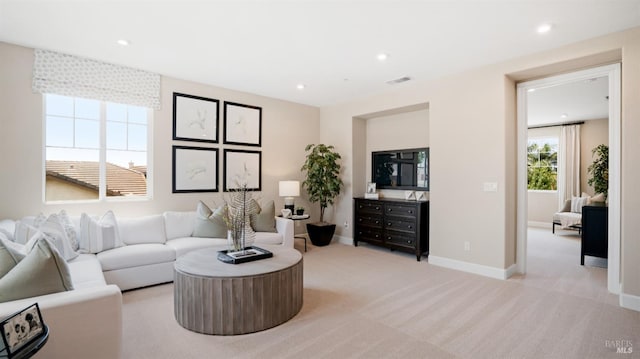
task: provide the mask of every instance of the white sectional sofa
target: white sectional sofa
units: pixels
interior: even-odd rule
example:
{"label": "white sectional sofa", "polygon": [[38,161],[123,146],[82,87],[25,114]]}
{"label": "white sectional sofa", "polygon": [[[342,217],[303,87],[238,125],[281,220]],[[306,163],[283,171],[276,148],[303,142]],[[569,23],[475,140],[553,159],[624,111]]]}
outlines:
{"label": "white sectional sofa", "polygon": [[[93,254],[82,254],[68,263],[74,290],[0,303],[0,318],[4,318],[36,302],[39,304],[45,322],[50,327],[50,339],[37,355],[44,358],[122,358],[122,291],[173,281],[173,265],[176,258],[190,251],[210,246],[227,244],[226,238],[212,238],[192,237],[196,212],[166,212],[161,215],[154,215],[136,218],[118,218],[117,222],[119,234],[124,246]],[[294,234],[293,220],[276,217],[276,232],[256,232],[255,245],[266,244],[279,244],[293,248]],[[3,227],[10,232],[11,221],[3,221]]]}

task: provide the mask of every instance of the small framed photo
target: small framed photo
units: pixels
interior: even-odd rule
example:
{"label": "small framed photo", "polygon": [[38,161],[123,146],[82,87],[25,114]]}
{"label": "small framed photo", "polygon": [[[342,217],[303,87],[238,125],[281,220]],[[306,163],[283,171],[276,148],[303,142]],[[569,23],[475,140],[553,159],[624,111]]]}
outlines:
{"label": "small framed photo", "polygon": [[376,193],[376,183],[374,182],[368,182],[367,184],[366,193],[368,194],[372,194]]}
{"label": "small framed photo", "polygon": [[218,143],[218,132],[219,120],[218,116],[219,110],[219,100],[173,92],[173,140],[193,141],[214,143]]}
{"label": "small framed photo", "polygon": [[173,146],[173,169],[172,173],[173,181],[173,193],[206,192],[218,192],[218,150],[214,148],[193,147],[181,146]]}
{"label": "small framed photo", "polygon": [[259,107],[224,101],[224,133],[223,140],[225,144],[230,144],[252,146],[261,146],[261,132],[262,108]]}
{"label": "small framed photo", "polygon": [[261,151],[226,149],[224,151],[224,191],[232,191],[237,190],[246,185],[247,190],[257,191],[261,191]]}
{"label": "small framed photo", "polygon": [[45,333],[45,327],[38,304],[34,304],[16,313],[0,322],[0,331],[5,348],[9,358],[14,357],[14,354],[18,353],[29,344],[35,341]]}

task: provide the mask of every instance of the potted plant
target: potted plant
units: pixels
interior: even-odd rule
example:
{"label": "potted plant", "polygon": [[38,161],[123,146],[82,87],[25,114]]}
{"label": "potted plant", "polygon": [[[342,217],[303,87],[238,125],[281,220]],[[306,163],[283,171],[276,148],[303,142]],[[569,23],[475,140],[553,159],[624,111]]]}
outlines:
{"label": "potted plant", "polygon": [[299,206],[301,207],[296,207],[295,209],[296,215],[300,216],[303,215],[305,210],[304,207]]}
{"label": "potted plant", "polygon": [[315,223],[307,223],[307,232],[312,243],[317,246],[324,246],[330,243],[336,228],[335,224],[328,223],[324,221],[324,213],[328,205],[332,205],[335,199],[339,194],[343,185],[342,181],[339,176],[341,165],[336,161],[341,158],[340,154],[334,151],[334,146],[322,144],[308,144],[305,149],[307,153],[305,162],[301,169],[302,171],[306,171],[306,178],[302,183],[309,195],[309,202],[320,204],[320,221]]}
{"label": "potted plant", "polygon": [[608,163],[609,155],[609,150],[607,145],[602,144],[595,147],[592,151],[592,156],[596,156],[592,164],[588,168],[588,172],[591,176],[588,180],[588,185],[593,186],[595,194],[602,193],[606,198],[608,194],[608,175],[609,167]]}

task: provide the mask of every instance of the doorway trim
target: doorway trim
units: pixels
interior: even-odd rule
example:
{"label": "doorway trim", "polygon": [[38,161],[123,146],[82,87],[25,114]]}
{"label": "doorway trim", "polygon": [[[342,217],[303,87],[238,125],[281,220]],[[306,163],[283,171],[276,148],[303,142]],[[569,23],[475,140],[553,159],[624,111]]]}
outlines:
{"label": "doorway trim", "polygon": [[608,199],[609,203],[608,226],[608,291],[615,294],[620,294],[620,239],[621,195],[620,191],[621,181],[621,70],[620,63],[612,64],[531,81],[524,82],[517,84],[517,209],[516,270],[522,274],[526,274],[527,238],[527,229],[528,225],[527,212],[527,131],[527,112],[528,108],[527,95],[529,89],[549,87],[599,77],[607,76],[609,84],[609,190]]}

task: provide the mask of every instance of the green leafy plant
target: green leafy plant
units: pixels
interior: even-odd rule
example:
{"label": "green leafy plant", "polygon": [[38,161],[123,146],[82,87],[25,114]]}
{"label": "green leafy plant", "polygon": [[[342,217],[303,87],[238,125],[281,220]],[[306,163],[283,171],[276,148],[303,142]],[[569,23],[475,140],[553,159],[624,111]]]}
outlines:
{"label": "green leafy plant", "polygon": [[334,146],[322,144],[315,145],[310,143],[305,149],[307,153],[305,162],[300,170],[306,171],[306,178],[302,183],[309,195],[309,200],[314,203],[317,202],[320,204],[320,222],[324,224],[324,212],[328,205],[332,205],[342,189],[343,183],[339,176],[341,166],[337,161],[342,157],[334,150]]}
{"label": "green leafy plant", "polygon": [[607,145],[602,144],[595,147],[592,151],[592,156],[596,157],[593,162],[588,168],[588,172],[591,176],[588,180],[588,184],[593,187],[596,193],[603,193],[606,199],[608,192],[608,175],[609,167],[608,163],[609,155],[609,149]]}

